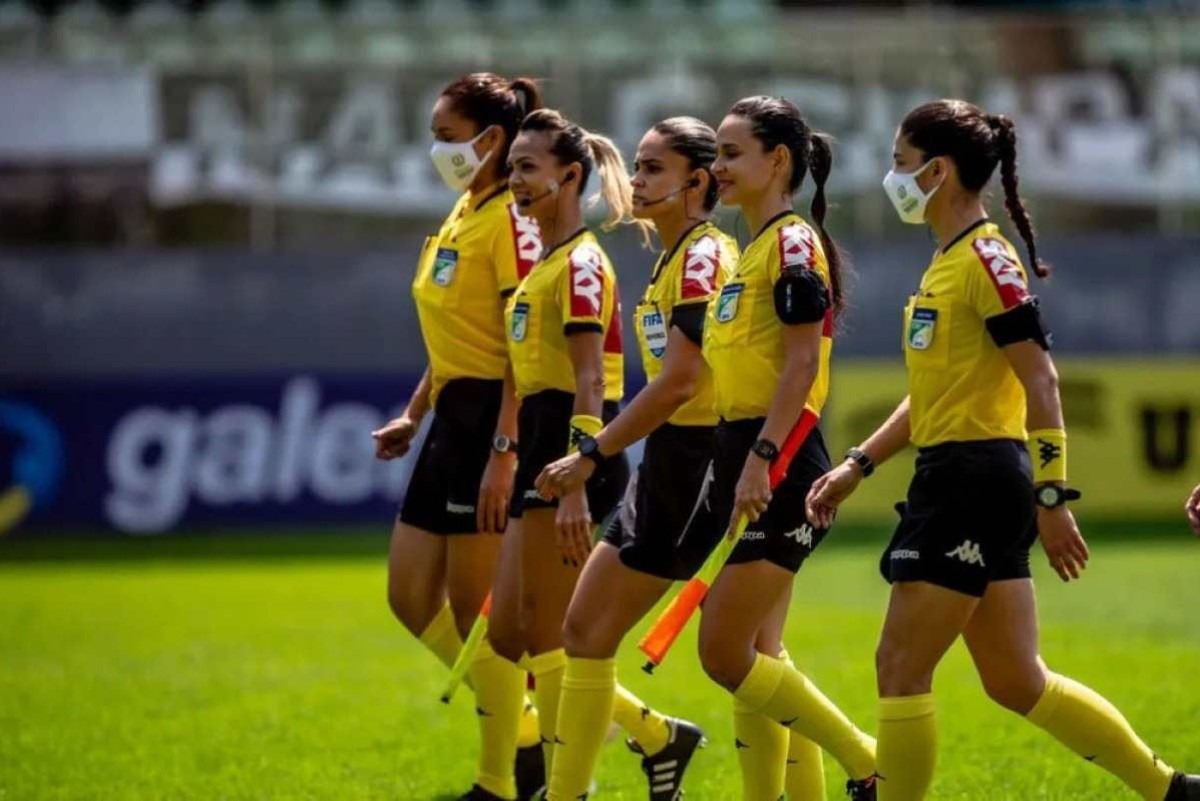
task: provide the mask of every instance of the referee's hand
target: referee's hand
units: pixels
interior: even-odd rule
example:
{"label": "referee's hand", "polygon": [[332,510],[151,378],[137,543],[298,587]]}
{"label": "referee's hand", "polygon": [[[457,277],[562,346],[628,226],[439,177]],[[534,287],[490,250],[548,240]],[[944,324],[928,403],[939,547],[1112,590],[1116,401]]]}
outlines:
{"label": "referee's hand", "polygon": [[1198,485],[1191,494],[1185,506],[1186,513],[1194,533],[1200,537],[1200,485]]}
{"label": "referee's hand", "polygon": [[753,524],[767,509],[772,497],[769,474],[769,462],[752,453],[748,455],[736,487],[733,514],[730,523],[730,533],[736,528],[738,518],[743,515]]}
{"label": "referee's hand", "polygon": [[516,464],[516,454],[512,452],[500,453],[492,451],[482,476],[476,505],[477,531],[481,533],[501,534],[505,531],[508,515],[508,505],[512,494]]}
{"label": "referee's hand", "polygon": [[827,529],[831,527],[839,505],[854,492],[863,477],[861,468],[854,462],[848,460],[822,476],[812,485],[806,499],[806,513],[810,523],[818,528]]}
{"label": "referee's hand", "polygon": [[566,495],[560,499],[556,514],[556,527],[558,544],[563,563],[572,567],[581,567],[587,560],[592,548],[592,525],[585,492],[581,489]]}
{"label": "referee's hand", "polygon": [[568,494],[582,489],[595,470],[596,463],[590,459],[584,459],[577,453],[572,453],[562,457],[546,466],[535,480],[534,486],[540,497],[546,500],[563,497]]}
{"label": "referee's hand", "polygon": [[1051,566],[1064,582],[1079,578],[1089,559],[1089,551],[1072,514],[1065,505],[1050,510],[1039,508],[1037,520],[1039,536]]}
{"label": "referee's hand", "polygon": [[419,426],[419,421],[412,419],[407,415],[403,415],[390,421],[381,428],[372,432],[372,436],[376,442],[376,458],[383,460],[389,460],[404,456],[408,451]]}

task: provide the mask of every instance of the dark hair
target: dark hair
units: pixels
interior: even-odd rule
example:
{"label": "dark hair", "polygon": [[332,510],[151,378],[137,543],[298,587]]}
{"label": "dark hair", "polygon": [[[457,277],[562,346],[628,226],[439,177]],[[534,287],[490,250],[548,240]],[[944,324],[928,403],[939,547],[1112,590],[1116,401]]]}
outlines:
{"label": "dark hair", "polygon": [[519,129],[521,122],[527,114],[542,107],[542,97],[536,82],[532,79],[523,77],[509,80],[490,72],[468,74],[459,78],[443,89],[442,96],[450,99],[456,111],[476,124],[479,132],[493,125],[499,125],[505,133],[505,140],[497,159],[497,168],[502,176],[508,173],[508,151]]}
{"label": "dark hair", "polygon": [[981,192],[999,165],[1007,212],[1027,247],[1031,270],[1043,279],[1050,274],[1050,268],[1037,257],[1035,234],[1030,216],[1020,196],[1017,172],[1017,137],[1013,121],[1008,116],[987,114],[979,107],[961,100],[939,100],[918,106],[906,116],[900,127],[900,134],[927,159],[945,155],[955,163],[961,184],[970,192]]}
{"label": "dark hair", "polygon": [[716,180],[711,173],[711,167],[717,156],[716,136],[715,131],[705,123],[693,117],[685,116],[678,116],[659,121],[651,129],[665,138],[671,150],[686,158],[691,170],[702,169],[708,176],[708,182],[703,201],[703,207],[706,212],[711,212],[716,206],[719,196]]}
{"label": "dark hair", "polygon": [[843,307],[843,273],[849,270],[845,255],[825,229],[825,219],[828,207],[824,188],[831,173],[833,158],[829,137],[811,128],[804,119],[798,107],[788,99],[765,96],[755,96],[739,100],[730,110],[730,114],[748,119],[752,124],[752,135],[762,143],[764,150],[769,151],[783,144],[790,152],[793,166],[788,185],[789,191],[793,193],[799,189],[807,172],[811,172],[815,188],[810,207],[811,216],[821,240],[829,267],[834,308],[840,312]]}
{"label": "dark hair", "polygon": [[[609,138],[589,132],[568,120],[558,110],[542,109],[529,114],[521,123],[520,132],[544,132],[551,136],[550,153],[562,164],[580,163],[581,170],[576,191],[581,194],[594,168],[599,172],[601,180],[601,194],[608,209],[608,214],[602,227],[607,230],[632,219],[632,189],[625,163],[618,148]],[[648,226],[641,221],[634,221],[642,230],[644,238],[648,236]]]}

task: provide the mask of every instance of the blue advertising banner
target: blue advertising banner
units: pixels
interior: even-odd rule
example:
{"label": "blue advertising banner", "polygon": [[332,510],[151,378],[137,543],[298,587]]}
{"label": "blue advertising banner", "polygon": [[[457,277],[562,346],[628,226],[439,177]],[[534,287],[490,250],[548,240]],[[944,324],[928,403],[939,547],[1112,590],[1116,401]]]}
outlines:
{"label": "blue advertising banner", "polygon": [[135,535],[158,534],[182,525],[293,524],[390,520],[403,495],[412,460],[376,461],[370,432],[400,412],[418,376],[391,377],[300,374],[295,376],[146,379],[47,380],[7,386],[0,396],[0,532],[9,536],[100,527]]}

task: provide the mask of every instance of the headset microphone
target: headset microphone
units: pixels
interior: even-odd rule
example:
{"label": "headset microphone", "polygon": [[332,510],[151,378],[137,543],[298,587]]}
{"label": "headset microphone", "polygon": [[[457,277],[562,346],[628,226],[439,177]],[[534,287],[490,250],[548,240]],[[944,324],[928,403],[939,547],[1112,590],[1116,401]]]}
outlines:
{"label": "headset microphone", "polygon": [[685,184],[679,188],[662,196],[654,200],[643,200],[641,204],[643,207],[656,205],[665,201],[691,188],[697,187],[700,183],[699,178],[693,177]]}
{"label": "headset microphone", "polygon": [[[527,208],[560,190],[560,184],[554,178],[548,181],[546,191],[536,196],[523,199],[517,203],[522,208]],[[564,183],[568,182],[573,179],[573,174],[564,178]]]}

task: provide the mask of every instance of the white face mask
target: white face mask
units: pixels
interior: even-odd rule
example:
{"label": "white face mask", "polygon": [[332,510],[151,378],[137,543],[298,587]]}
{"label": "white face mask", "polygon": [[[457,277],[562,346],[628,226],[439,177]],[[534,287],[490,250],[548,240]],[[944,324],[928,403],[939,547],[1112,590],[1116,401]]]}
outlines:
{"label": "white face mask", "polygon": [[472,182],[484,164],[491,155],[491,150],[481,158],[476,154],[474,144],[488,131],[486,129],[470,141],[454,143],[437,141],[433,144],[430,151],[430,156],[436,169],[447,186],[456,191],[464,191]]}
{"label": "white face mask", "polygon": [[897,173],[894,169],[889,171],[883,180],[882,184],[885,192],[895,208],[901,220],[909,224],[923,224],[925,220],[925,212],[928,202],[940,187],[941,182],[927,193],[921,191],[916,178],[934,162],[929,161],[913,173]]}

